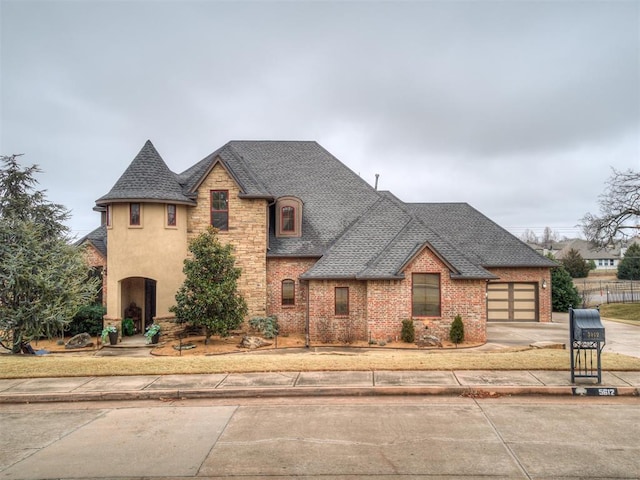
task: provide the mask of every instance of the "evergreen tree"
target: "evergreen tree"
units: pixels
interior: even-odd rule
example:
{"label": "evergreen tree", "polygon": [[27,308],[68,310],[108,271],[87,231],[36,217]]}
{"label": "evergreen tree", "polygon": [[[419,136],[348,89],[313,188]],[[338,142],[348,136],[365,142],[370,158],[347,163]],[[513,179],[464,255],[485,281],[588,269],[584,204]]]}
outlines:
{"label": "evergreen tree", "polygon": [[40,171],[36,165],[22,169],[14,155],[2,157],[3,168],[0,172],[0,345],[14,353],[33,353],[30,341],[46,336],[50,338],[60,333],[82,306],[92,302],[97,288],[96,280],[88,280],[90,269],[86,263],[82,251],[69,242],[68,229],[63,222],[70,216],[63,206],[49,202],[42,191],[33,191],[37,182],[33,176]]}
{"label": "evergreen tree", "polygon": [[248,310],[245,300],[237,291],[237,281],[241,274],[241,270],[236,268],[231,245],[222,245],[217,238],[217,230],[210,226],[207,231],[195,238],[188,246],[192,256],[184,261],[183,271],[186,277],[176,296],[176,305],[170,308],[180,322],[186,322],[196,326],[205,326],[207,344],[212,334],[227,335],[229,331],[239,327],[247,314]]}
{"label": "evergreen tree", "polygon": [[589,263],[587,262],[577,250],[572,248],[567,253],[561,260],[561,263],[572,278],[584,278],[588,276],[590,269]]}
{"label": "evergreen tree", "polygon": [[450,330],[450,340],[457,345],[464,341],[464,326],[461,315],[456,315],[451,325]]}
{"label": "evergreen tree", "polygon": [[617,275],[618,279],[631,280],[640,280],[640,244],[634,243],[627,249],[623,258],[618,265],[618,271]]}
{"label": "evergreen tree", "polygon": [[580,305],[581,301],[581,298],[577,289],[573,283],[572,277],[561,264],[557,267],[552,269],[551,274],[552,304],[553,311],[558,312],[567,312],[570,306],[576,307]]}

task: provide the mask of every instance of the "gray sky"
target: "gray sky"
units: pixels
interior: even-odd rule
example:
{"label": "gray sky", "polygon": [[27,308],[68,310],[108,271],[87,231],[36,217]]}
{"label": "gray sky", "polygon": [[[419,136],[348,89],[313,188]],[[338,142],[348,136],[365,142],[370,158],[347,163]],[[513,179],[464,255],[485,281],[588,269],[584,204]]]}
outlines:
{"label": "gray sky", "polygon": [[597,200],[613,167],[640,169],[640,1],[319,2],[111,1],[58,1],[0,0],[0,101],[0,154],[24,153],[23,164],[39,164],[45,172],[38,177],[50,200],[72,209],[71,229],[80,237],[99,225],[99,215],[92,211],[96,199],[107,192],[149,138],[173,171],[181,172],[230,140],[315,140],[370,183],[380,174],[379,187],[409,202],[467,202],[517,236],[527,228],[541,235],[545,225],[567,237],[579,232],[575,227],[586,212],[597,213]]}

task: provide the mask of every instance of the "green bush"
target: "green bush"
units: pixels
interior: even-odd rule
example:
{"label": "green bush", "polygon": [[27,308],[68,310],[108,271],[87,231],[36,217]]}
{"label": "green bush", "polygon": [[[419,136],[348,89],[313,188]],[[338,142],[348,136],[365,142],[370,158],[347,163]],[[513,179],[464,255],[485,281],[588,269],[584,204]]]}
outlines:
{"label": "green bush", "polygon": [[464,341],[464,325],[462,319],[460,315],[456,315],[451,325],[450,330],[450,340],[456,345]]}
{"label": "green bush", "polygon": [[415,340],[415,329],[414,324],[412,319],[406,319],[402,321],[401,340],[407,343],[413,343]]}
{"label": "green bush", "polygon": [[103,327],[103,317],[107,310],[101,305],[95,304],[81,307],[68,326],[68,334],[72,336],[85,332],[93,336],[97,336],[101,334]]}
{"label": "green bush", "polygon": [[278,328],[277,317],[274,315],[264,317],[256,317],[252,318],[249,322],[251,329],[259,332],[265,337],[263,338],[271,339],[278,335]]}
{"label": "green bush", "polygon": [[124,337],[125,336],[133,336],[135,332],[135,328],[133,319],[129,318],[125,318],[122,322],[122,328]]}

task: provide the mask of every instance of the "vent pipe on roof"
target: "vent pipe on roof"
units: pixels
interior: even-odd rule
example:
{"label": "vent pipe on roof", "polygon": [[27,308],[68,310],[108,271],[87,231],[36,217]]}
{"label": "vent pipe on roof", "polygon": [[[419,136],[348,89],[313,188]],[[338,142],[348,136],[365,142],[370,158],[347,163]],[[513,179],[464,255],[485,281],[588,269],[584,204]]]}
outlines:
{"label": "vent pipe on roof", "polygon": [[378,184],[379,174],[376,173],[375,176],[375,182],[374,189],[377,190],[378,188]]}

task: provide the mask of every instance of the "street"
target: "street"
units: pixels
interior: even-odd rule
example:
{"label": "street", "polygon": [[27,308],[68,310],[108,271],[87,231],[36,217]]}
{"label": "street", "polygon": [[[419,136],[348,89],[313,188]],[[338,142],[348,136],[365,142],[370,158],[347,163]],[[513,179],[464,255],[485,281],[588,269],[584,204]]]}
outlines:
{"label": "street", "polygon": [[324,397],[185,400],[181,401],[93,402],[16,405],[0,405],[0,479],[59,479],[153,478],[157,479],[289,478],[461,478],[530,479],[555,478],[640,478],[640,411],[638,398],[558,397],[525,397],[471,398],[436,396],[408,397]]}

